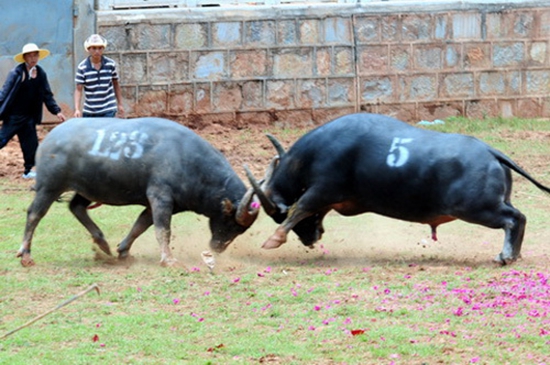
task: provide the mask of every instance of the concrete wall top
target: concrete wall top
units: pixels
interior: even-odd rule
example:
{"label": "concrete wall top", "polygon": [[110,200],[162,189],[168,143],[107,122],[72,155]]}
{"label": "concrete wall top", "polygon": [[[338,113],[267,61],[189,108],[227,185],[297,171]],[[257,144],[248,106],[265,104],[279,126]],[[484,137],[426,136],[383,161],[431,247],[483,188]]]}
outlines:
{"label": "concrete wall top", "polygon": [[309,15],[320,17],[348,16],[366,14],[417,13],[473,10],[485,12],[498,12],[521,8],[550,7],[550,0],[529,1],[521,0],[498,1],[492,0],[464,0],[462,1],[424,1],[420,2],[402,1],[388,1],[351,4],[330,3],[316,4],[256,5],[244,5],[217,7],[152,9],[100,10],[101,15],[100,20],[102,25],[111,25],[118,24],[122,21],[129,23],[147,23],[151,24],[172,22],[176,20],[182,23],[186,22],[232,20],[263,19],[301,17]]}

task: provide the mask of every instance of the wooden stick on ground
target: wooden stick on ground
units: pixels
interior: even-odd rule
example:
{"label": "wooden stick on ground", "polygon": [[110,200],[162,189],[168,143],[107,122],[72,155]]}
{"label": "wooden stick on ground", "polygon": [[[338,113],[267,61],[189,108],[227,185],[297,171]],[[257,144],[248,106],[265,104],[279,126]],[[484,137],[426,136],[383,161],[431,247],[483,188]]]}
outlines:
{"label": "wooden stick on ground", "polygon": [[16,332],[28,326],[50,314],[67,305],[77,299],[92,291],[92,290],[96,290],[100,295],[99,286],[95,283],[89,287],[85,290],[79,293],[65,301],[61,303],[54,308],[36,317],[17,328],[6,333],[0,338],[1,341]]}

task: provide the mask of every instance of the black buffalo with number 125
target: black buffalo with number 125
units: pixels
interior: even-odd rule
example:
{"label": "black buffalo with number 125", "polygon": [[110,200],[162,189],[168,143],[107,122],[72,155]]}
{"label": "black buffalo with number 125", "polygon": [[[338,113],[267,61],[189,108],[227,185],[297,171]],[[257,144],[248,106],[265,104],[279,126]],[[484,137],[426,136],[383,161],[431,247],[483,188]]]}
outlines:
{"label": "black buffalo with number 125", "polygon": [[102,251],[110,255],[110,249],[102,232],[86,212],[91,203],[113,205],[143,205],[144,209],[127,235],[118,246],[119,258],[126,258],[134,240],[153,224],[161,250],[161,264],[169,266],[175,263],[169,246],[171,233],[170,225],[172,214],[184,211],[192,211],[208,217],[212,236],[209,247],[218,252],[223,252],[234,238],[251,226],[258,214],[257,203],[252,205],[253,189],[247,189],[223,155],[206,141],[189,129],[172,121],[157,118],[124,119],[106,118],[86,118],[70,120],[54,128],[47,136],[39,147],[37,154],[35,197],[28,210],[23,242],[18,254],[24,267],[34,263],[30,255],[31,242],[35,228],[53,203],[64,192],[74,190],[75,194],[70,203],[70,210],[91,234],[94,241]]}

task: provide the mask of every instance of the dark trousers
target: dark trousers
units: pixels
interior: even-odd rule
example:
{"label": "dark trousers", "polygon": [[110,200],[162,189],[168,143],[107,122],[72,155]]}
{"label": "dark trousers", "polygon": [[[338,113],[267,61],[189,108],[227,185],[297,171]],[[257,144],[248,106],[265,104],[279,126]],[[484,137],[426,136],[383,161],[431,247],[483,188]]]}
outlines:
{"label": "dark trousers", "polygon": [[16,135],[18,136],[24,160],[24,172],[26,173],[30,171],[35,164],[35,156],[38,146],[38,138],[36,130],[36,126],[34,118],[29,116],[11,115],[6,117],[0,130],[0,150]]}

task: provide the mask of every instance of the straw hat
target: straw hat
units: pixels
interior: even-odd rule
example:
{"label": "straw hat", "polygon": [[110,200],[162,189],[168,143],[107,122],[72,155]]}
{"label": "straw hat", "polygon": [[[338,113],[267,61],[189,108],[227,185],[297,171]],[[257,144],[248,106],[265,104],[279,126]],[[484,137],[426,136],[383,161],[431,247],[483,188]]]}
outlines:
{"label": "straw hat", "polygon": [[25,62],[24,57],[23,57],[25,54],[35,52],[39,52],[39,60],[41,60],[48,56],[50,53],[48,50],[44,49],[39,49],[37,45],[33,43],[28,43],[23,46],[21,53],[20,53],[13,57],[15,61],[21,63]]}
{"label": "straw hat", "polygon": [[101,36],[97,34],[92,34],[84,43],[84,47],[87,52],[89,48],[93,46],[102,47],[106,48],[107,44],[107,40]]}

